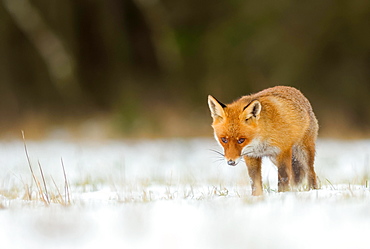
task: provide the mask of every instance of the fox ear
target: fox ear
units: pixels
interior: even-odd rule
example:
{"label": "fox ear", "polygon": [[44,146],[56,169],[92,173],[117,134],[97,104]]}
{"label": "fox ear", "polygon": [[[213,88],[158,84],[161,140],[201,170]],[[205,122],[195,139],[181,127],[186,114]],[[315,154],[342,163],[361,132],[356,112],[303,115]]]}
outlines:
{"label": "fox ear", "polygon": [[246,106],[244,107],[243,111],[244,119],[246,120],[252,117],[256,118],[258,120],[260,118],[260,114],[262,107],[261,103],[257,100],[254,100]]}
{"label": "fox ear", "polygon": [[223,118],[225,114],[224,112],[224,108],[227,106],[220,102],[215,98],[210,95],[208,97],[208,102],[209,108],[211,112],[211,117],[212,115],[213,119],[219,118]]}

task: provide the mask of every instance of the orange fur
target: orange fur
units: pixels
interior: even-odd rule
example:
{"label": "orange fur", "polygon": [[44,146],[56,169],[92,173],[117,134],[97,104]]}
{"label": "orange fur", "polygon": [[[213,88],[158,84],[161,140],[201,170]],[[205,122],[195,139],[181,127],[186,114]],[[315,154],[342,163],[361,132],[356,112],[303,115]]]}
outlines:
{"label": "orange fur", "polygon": [[251,181],[253,195],[259,195],[263,194],[261,175],[261,158],[266,156],[271,158],[278,169],[278,191],[289,191],[292,186],[298,186],[306,177],[310,188],[317,189],[316,175],[313,167],[315,154],[315,143],[318,131],[318,123],[309,102],[300,91],[292,87],[276,86],[251,95],[245,96],[226,106],[211,96],[207,98],[212,117],[215,137],[224,149],[224,156],[229,165],[235,166],[243,156],[245,160]]}

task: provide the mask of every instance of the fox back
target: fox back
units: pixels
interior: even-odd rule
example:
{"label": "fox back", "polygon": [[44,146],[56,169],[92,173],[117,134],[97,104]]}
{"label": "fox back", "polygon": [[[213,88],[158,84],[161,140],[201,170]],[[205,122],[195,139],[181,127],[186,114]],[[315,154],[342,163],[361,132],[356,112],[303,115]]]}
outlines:
{"label": "fox back", "polygon": [[[279,169],[279,191],[290,190],[290,179],[294,177],[294,183],[298,185],[307,174],[309,178],[309,186],[317,189],[316,176],[313,169],[313,165],[315,153],[315,143],[318,131],[318,123],[311,106],[309,102],[300,91],[292,87],[278,86],[277,87],[269,88],[255,94],[244,96],[230,104],[226,105],[220,102],[212,96],[208,96],[208,102],[213,120],[212,126],[214,130],[214,134],[216,139],[224,149],[224,155],[226,160],[229,165],[234,166],[244,157],[250,172],[251,169],[259,171],[261,158],[265,156],[270,157]],[[261,186],[258,195],[263,190]]]}

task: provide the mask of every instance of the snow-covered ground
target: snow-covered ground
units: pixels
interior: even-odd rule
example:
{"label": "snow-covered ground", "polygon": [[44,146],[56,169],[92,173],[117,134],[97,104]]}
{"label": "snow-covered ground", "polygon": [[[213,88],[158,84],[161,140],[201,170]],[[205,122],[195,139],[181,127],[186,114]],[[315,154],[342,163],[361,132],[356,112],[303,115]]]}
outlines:
{"label": "snow-covered ground", "polygon": [[[370,140],[353,141],[319,140],[315,167],[322,186],[320,190],[301,192],[277,193],[277,171],[268,159],[263,162],[263,173],[265,192],[263,197],[251,197],[247,169],[242,162],[236,167],[229,167],[212,149],[221,150],[213,139],[165,139],[161,140],[139,140],[84,142],[54,140],[38,141],[27,141],[27,148],[33,170],[45,197],[45,185],[50,204],[42,200],[32,177],[22,141],[0,141],[0,248],[147,248],[170,249],[179,248],[370,248],[370,239],[367,235],[370,227]],[[66,193],[62,162],[65,168],[69,189]],[[38,165],[42,168],[45,181],[44,186]],[[62,205],[69,197],[72,203],[67,206]]]}

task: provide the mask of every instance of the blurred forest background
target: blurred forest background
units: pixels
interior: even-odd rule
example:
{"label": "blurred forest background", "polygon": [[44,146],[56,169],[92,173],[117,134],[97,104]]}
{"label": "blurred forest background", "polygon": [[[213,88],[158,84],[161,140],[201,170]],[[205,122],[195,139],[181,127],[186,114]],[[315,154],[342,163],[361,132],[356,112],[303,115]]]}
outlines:
{"label": "blurred forest background", "polygon": [[36,138],[56,129],[69,129],[77,134],[119,136],[211,136],[210,117],[207,104],[207,95],[211,94],[226,103],[238,97],[276,85],[290,85],[299,88],[311,101],[321,126],[321,136],[369,136],[370,112],[370,1],[362,0],[345,1],[319,0],[306,1],[276,0],[259,1],[241,0],[216,1],[176,0],[0,0],[0,130],[2,135],[13,134],[19,136],[21,128]]}

